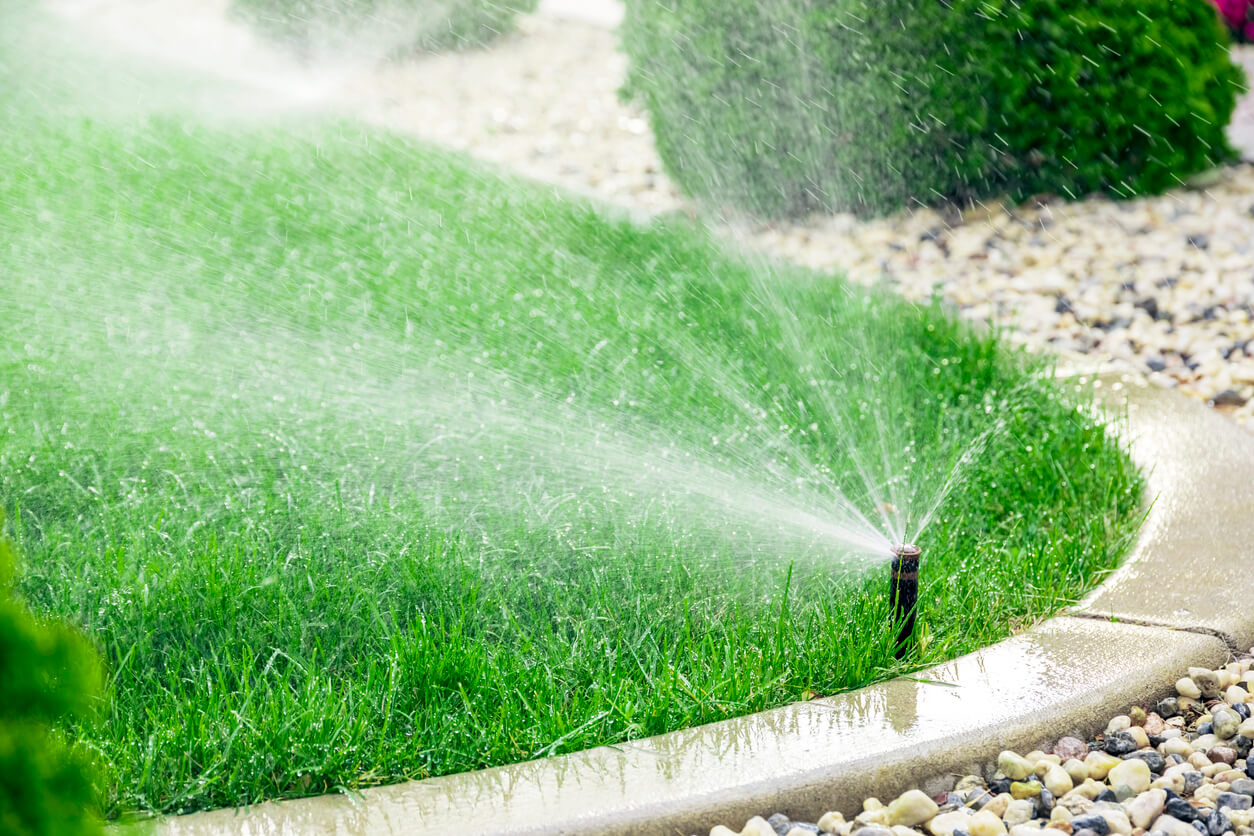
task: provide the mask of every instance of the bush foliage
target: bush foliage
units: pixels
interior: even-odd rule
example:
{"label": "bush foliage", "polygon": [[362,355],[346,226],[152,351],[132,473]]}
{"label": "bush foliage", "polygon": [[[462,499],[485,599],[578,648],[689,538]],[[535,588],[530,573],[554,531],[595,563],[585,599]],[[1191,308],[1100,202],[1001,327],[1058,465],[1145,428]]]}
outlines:
{"label": "bush foliage", "polygon": [[0,832],[9,836],[85,836],[102,832],[99,823],[91,816],[95,794],[88,762],[80,749],[66,744],[52,726],[64,718],[85,716],[100,688],[99,667],[93,650],[79,634],[64,626],[36,621],[14,594],[15,555],[9,543],[0,535]]}
{"label": "bush foliage", "polygon": [[382,47],[386,52],[435,51],[481,45],[512,29],[516,15],[534,10],[539,0],[233,0],[233,9],[238,16],[253,24],[265,34],[307,53],[322,48],[339,50],[348,42]]}
{"label": "bush foliage", "polygon": [[889,5],[873,0],[630,0],[622,34],[631,65],[626,91],[646,105],[666,169],[689,194],[728,209],[772,216],[797,215],[816,209],[878,214],[916,203],[967,202],[1001,193],[1017,199],[1045,192],[1074,196],[1097,191],[1120,196],[1159,192],[1232,156],[1223,132],[1244,84],[1242,72],[1227,57],[1227,35],[1209,0],[906,0]]}

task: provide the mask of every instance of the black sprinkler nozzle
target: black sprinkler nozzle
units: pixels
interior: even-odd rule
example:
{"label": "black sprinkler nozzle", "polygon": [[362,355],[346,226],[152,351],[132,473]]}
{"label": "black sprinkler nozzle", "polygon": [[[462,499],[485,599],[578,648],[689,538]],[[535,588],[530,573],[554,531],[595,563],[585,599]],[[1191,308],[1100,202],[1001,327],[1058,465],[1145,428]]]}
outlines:
{"label": "black sprinkler nozzle", "polygon": [[890,580],[890,599],[892,606],[893,621],[900,625],[895,650],[895,658],[901,659],[905,658],[913,644],[918,592],[918,575],[921,553],[921,548],[912,544],[903,544],[894,548]]}

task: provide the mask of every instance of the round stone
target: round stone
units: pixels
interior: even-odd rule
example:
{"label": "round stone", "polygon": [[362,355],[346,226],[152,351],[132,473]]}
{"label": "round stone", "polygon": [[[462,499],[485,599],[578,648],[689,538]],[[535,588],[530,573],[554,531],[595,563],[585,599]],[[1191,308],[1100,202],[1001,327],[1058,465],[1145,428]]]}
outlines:
{"label": "round stone", "polygon": [[1034,773],[1034,765],[1026,759],[1011,751],[1007,750],[1001,752],[998,757],[997,764],[998,768],[1005,776],[1013,781],[1022,781]]}
{"label": "round stone", "polygon": [[1233,738],[1237,735],[1243,721],[1239,714],[1227,707],[1214,710],[1211,721],[1214,734],[1221,739],[1226,740]]}
{"label": "round stone", "polygon": [[939,808],[933,799],[918,789],[912,789],[901,795],[888,805],[887,822],[890,826],[897,825],[912,827],[922,824],[937,815]]}
{"label": "round stone", "polygon": [[1131,789],[1134,793],[1138,794],[1149,789],[1152,779],[1150,768],[1142,759],[1129,759],[1121,762],[1112,768],[1108,774],[1109,783],[1116,787],[1123,785]]}
{"label": "round stone", "polygon": [[1040,793],[1042,789],[1042,784],[1036,780],[1028,782],[1014,782],[1011,784],[1010,791],[1011,796],[1016,799],[1028,799],[1037,797]]}
{"label": "round stone", "polygon": [[[1088,754],[1088,746],[1082,741],[1077,738],[1068,736],[1059,739],[1053,748],[1053,753],[1065,762],[1072,759],[1081,760]],[[1250,737],[1254,737],[1253,733]]]}

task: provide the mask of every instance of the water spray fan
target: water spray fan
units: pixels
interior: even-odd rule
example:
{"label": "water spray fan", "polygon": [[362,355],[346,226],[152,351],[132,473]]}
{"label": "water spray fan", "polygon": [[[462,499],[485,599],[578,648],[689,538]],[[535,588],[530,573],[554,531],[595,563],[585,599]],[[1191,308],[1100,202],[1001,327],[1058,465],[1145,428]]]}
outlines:
{"label": "water spray fan", "polygon": [[891,564],[889,597],[892,605],[893,621],[900,625],[895,648],[895,658],[903,660],[913,645],[918,593],[918,574],[921,555],[921,548],[912,544],[901,544],[893,549],[893,559]]}

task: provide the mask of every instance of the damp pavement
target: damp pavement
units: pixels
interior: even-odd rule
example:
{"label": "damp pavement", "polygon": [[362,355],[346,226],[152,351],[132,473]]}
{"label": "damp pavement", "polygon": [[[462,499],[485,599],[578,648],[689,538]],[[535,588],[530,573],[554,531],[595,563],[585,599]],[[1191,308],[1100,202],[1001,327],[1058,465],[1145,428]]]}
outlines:
{"label": "damp pavement", "polygon": [[1254,832],[1254,758],[1249,758],[1254,738],[1254,720],[1251,716],[1254,656],[1244,653],[1221,668],[1193,667],[1175,683],[1176,695],[1111,717],[1103,732],[1090,740],[1064,736],[1046,749],[1022,753],[1001,751],[991,776],[967,775],[958,779],[953,790],[932,796],[916,788],[887,801],[868,797],[857,815],[848,820],[839,812],[828,812],[815,822],[793,821],[781,812],[752,818],[736,831],[720,823],[709,831],[710,836],[1050,836],[1251,836]]}
{"label": "damp pavement", "polygon": [[[715,228],[743,246],[822,270],[838,271],[863,284],[889,286],[908,298],[923,301],[938,294],[968,319],[1005,329],[1011,339],[1038,349],[1084,353],[1199,398],[1242,423],[1254,416],[1254,118],[1254,98],[1242,99],[1229,134],[1249,161],[1202,175],[1165,196],[1121,202],[1096,197],[1073,203],[1047,197],[1021,207],[993,204],[965,212],[926,209],[865,222],[847,215],[816,216],[796,223],[720,222]],[[519,32],[482,51],[432,56],[383,66],[357,80],[349,98],[364,117],[641,214],[694,211],[661,170],[644,112],[617,97],[627,64],[612,30],[619,6],[605,0],[547,0],[540,14],[523,19]],[[1254,47],[1236,47],[1233,58],[1254,71]]]}

